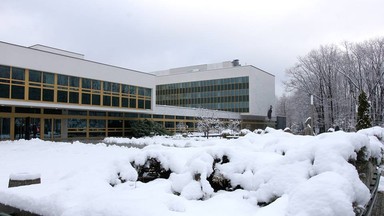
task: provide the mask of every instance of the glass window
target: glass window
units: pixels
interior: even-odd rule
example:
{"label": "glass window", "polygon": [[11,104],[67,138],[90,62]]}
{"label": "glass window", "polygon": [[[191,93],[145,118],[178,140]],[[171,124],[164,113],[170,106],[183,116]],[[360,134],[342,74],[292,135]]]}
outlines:
{"label": "glass window", "polygon": [[0,65],[0,78],[10,78],[10,68],[11,67],[7,66]]}
{"label": "glass window", "polygon": [[151,114],[140,114],[139,118],[140,117],[141,118],[145,118],[149,119],[153,117],[152,116]]}
{"label": "glass window", "polygon": [[50,114],[61,115],[62,114],[62,110],[58,109],[44,109],[44,114]]}
{"label": "glass window", "polygon": [[5,84],[0,84],[0,98],[9,98],[9,92],[10,86]]}
{"label": "glass window", "polygon": [[138,95],[142,96],[146,95],[144,93],[144,88],[140,87],[138,89]]}
{"label": "glass window", "polygon": [[82,104],[91,104],[90,94],[82,93]]}
{"label": "glass window", "polygon": [[41,80],[41,73],[40,71],[30,70],[29,73],[29,81],[35,82],[39,82],[40,84]]}
{"label": "glass window", "polygon": [[122,128],[123,126],[123,121],[115,120],[108,120],[108,128]]}
{"label": "glass window", "polygon": [[82,78],[82,88],[91,89],[91,80],[89,79]]}
{"label": "glass window", "polygon": [[87,115],[87,111],[79,110],[68,110],[68,115],[75,115],[86,116]]}
{"label": "glass window", "polygon": [[29,100],[35,100],[40,101],[41,99],[41,89],[39,88],[34,88],[30,87],[29,90]]}
{"label": "glass window", "polygon": [[174,128],[174,122],[165,122],[165,127],[168,128]]}
{"label": "glass window", "polygon": [[151,101],[150,100],[146,100],[145,103],[145,109],[151,109]]}
{"label": "glass window", "polygon": [[109,82],[104,81],[103,84],[103,90],[106,91],[111,91],[111,83]]}
{"label": "glass window", "polygon": [[127,113],[126,112],[125,117],[132,118],[138,118],[138,114],[136,113]]}
{"label": "glass window", "polygon": [[168,119],[174,119],[176,117],[172,115],[165,115],[165,118]]}
{"label": "glass window", "polygon": [[123,83],[121,89],[122,87],[122,93],[128,94],[129,92],[129,86],[127,85],[123,85]]}
{"label": "glass window", "polygon": [[119,93],[120,91],[120,84],[116,83],[112,83],[112,91],[115,92]]}
{"label": "glass window", "polygon": [[105,128],[106,122],[105,120],[90,119],[89,122],[89,127],[92,128]]}
{"label": "glass window", "polygon": [[129,107],[132,108],[136,108],[136,99],[130,99],[130,103]]}
{"label": "glass window", "polygon": [[111,104],[111,96],[108,96],[104,95],[103,98],[103,106],[110,106]]}
{"label": "glass window", "polygon": [[104,131],[93,132],[89,132],[89,137],[105,137],[106,135],[105,136],[105,131],[103,130]]}
{"label": "glass window", "polygon": [[10,118],[0,118],[0,140],[3,139],[8,139],[12,138],[10,136],[10,130],[11,126],[10,122]]}
{"label": "glass window", "polygon": [[21,68],[19,68],[13,67],[12,70],[12,78],[18,80],[25,80],[25,70]]}
{"label": "glass window", "polygon": [[79,93],[77,92],[69,92],[69,103],[79,103]]}
{"label": "glass window", "polygon": [[11,89],[12,89],[11,94],[11,98],[14,99],[24,99],[24,86],[17,86],[13,85]]}
{"label": "glass window", "polygon": [[117,107],[119,107],[120,103],[119,102],[119,97],[112,97],[112,106]]}
{"label": "glass window", "polygon": [[68,100],[67,101],[68,93],[67,91],[58,91],[57,96],[57,100],[58,102],[62,102],[66,103]]}
{"label": "glass window", "polygon": [[106,116],[106,112],[91,111],[89,111],[89,115],[92,116]]}
{"label": "glass window", "polygon": [[68,76],[62,75],[58,75],[58,85],[67,86],[68,86]]}
{"label": "glass window", "polygon": [[43,101],[49,101],[53,102],[54,100],[54,91],[50,89],[43,89]]}
{"label": "glass window", "polygon": [[139,99],[138,102],[138,108],[140,109],[144,109],[144,100]]}
{"label": "glass window", "polygon": [[128,107],[128,98],[122,98],[122,107]]}
{"label": "glass window", "polygon": [[86,119],[68,119],[67,123],[67,127],[70,128],[86,128],[87,123]]}
{"label": "glass window", "polygon": [[164,118],[163,117],[163,115],[153,115],[153,118],[160,119]]}
{"label": "glass window", "polygon": [[145,90],[145,96],[146,96],[150,97],[151,95],[151,89],[147,88]]}
{"label": "glass window", "polygon": [[130,86],[129,89],[129,94],[135,95],[136,93],[136,87],[134,86]]}
{"label": "glass window", "polygon": [[108,112],[108,116],[117,117],[123,117],[123,113],[117,112]]}
{"label": "glass window", "polygon": [[71,76],[69,78],[69,85],[72,87],[79,87],[79,77],[75,77]]}
{"label": "glass window", "polygon": [[54,74],[50,73],[43,72],[43,83],[50,84],[54,84]]}
{"label": "glass window", "polygon": [[92,89],[96,90],[100,90],[101,82],[98,80],[92,80]]}
{"label": "glass window", "polygon": [[16,107],[15,110],[16,113],[34,113],[39,114],[41,113],[41,109],[40,108],[36,108],[22,107]]}
{"label": "glass window", "polygon": [[92,105],[100,105],[101,104],[100,99],[100,95],[97,95],[93,94],[92,97]]}

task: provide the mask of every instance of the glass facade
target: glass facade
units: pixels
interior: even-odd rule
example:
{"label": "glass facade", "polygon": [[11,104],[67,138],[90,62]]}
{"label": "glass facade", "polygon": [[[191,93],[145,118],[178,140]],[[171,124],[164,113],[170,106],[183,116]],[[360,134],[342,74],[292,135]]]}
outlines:
{"label": "glass facade", "polygon": [[220,79],[191,82],[177,83],[161,85],[156,86],[156,104],[186,107],[191,107],[236,112],[249,112],[249,77],[238,77],[234,78]]}
{"label": "glass facade", "polygon": [[100,111],[78,110],[55,109],[33,108],[28,107],[0,106],[0,140],[36,138],[40,138],[46,140],[59,140],[97,138],[109,136],[130,136],[132,131],[131,124],[139,120],[146,119],[154,121],[171,131],[175,132],[177,130],[176,125],[182,121],[190,126],[189,130],[194,131],[195,117],[175,116],[167,115],[166,117],[162,115],[156,115],[141,113],[108,112]]}
{"label": "glass facade", "polygon": [[140,109],[151,110],[152,89],[148,88],[111,82],[58,74],[47,72],[26,69],[2,65],[0,65],[0,98],[5,99],[17,99],[31,101],[38,101],[58,103],[114,107],[119,108]]}

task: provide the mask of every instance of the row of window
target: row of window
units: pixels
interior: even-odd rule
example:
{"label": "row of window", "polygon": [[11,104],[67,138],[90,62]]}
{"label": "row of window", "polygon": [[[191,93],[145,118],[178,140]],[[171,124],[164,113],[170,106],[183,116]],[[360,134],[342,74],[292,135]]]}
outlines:
{"label": "row of window", "polygon": [[0,65],[0,98],[20,99],[25,100],[64,103],[105,106],[120,107],[138,109],[151,109],[151,89],[147,88],[91,79],[77,77],[32,70],[28,70],[20,68]]}
{"label": "row of window", "polygon": [[[74,116],[83,116],[80,118],[84,118],[87,116],[94,117],[92,116],[99,117],[103,117],[107,116],[112,117],[123,117],[127,118],[148,119],[166,119],[171,120],[175,119],[184,120],[195,120],[195,117],[185,116],[165,115],[157,114],[135,113],[112,112],[98,111],[76,110],[47,109],[36,108],[24,107],[14,107],[14,113],[35,114],[63,115]],[[9,113],[13,112],[12,107],[6,106],[0,106],[0,113]]]}
{"label": "row of window", "polygon": [[167,101],[175,101],[175,98],[179,99],[176,101],[180,101],[180,104],[184,104],[199,103],[197,104],[204,103],[219,103],[234,102],[249,101],[249,95],[247,94],[241,95],[243,94],[235,94],[228,96],[225,95],[221,96],[214,96],[208,97],[203,94],[199,94],[204,96],[197,97],[199,96],[197,96],[192,94],[188,96],[188,95],[183,94],[185,95],[160,95],[158,101],[162,101],[166,106]]}
{"label": "row of window", "polygon": [[220,86],[224,88],[225,86],[230,87],[228,86],[233,86],[233,84],[244,84],[249,83],[249,79],[246,75],[246,77],[238,77],[232,78],[218,79],[199,81],[189,82],[177,83],[161,85],[157,86],[157,90],[174,89],[189,89],[197,87],[211,87]]}
{"label": "row of window", "polygon": [[236,112],[249,112],[249,77],[238,77],[236,78],[218,79],[214,80],[190,82],[186,83],[178,83],[162,85],[158,85],[156,88],[156,103],[162,105],[202,108]]}
{"label": "row of window", "polygon": [[157,87],[157,93],[161,95],[164,94],[173,94],[177,93],[180,94],[186,93],[191,94],[189,93],[209,92],[216,92],[231,91],[243,89],[249,89],[249,83],[235,83],[237,84],[220,85],[210,86],[196,87],[186,88],[182,88],[176,89],[178,88],[165,88]]}
{"label": "row of window", "polygon": [[216,109],[227,108],[236,107],[236,106],[240,107],[244,107],[249,105],[248,103],[249,99],[248,96],[239,96],[235,98],[230,97],[218,98],[208,98],[188,99],[182,99],[177,101],[181,103],[179,104],[174,104],[175,100],[170,99],[166,100],[163,100],[164,105],[175,106],[196,107],[196,104],[198,108],[201,104],[209,105],[211,104],[215,105]]}

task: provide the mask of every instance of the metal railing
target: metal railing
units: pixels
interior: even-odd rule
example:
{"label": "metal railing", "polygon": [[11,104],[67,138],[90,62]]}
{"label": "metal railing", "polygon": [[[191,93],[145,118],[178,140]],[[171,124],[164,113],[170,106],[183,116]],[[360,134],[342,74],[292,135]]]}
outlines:
{"label": "metal railing", "polygon": [[372,181],[369,187],[371,195],[369,202],[363,207],[355,207],[354,211],[355,209],[356,216],[371,216],[373,209],[374,206],[376,202],[377,197],[378,187],[380,182],[380,178],[381,174],[380,169],[376,169],[376,171],[373,175]]}

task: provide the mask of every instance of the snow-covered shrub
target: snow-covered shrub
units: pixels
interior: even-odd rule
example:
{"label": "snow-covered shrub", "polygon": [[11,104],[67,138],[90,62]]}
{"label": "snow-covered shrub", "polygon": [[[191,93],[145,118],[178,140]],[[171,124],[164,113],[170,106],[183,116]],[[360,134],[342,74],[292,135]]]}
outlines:
{"label": "snow-covered shrub", "polygon": [[234,134],[232,133],[233,131],[229,129],[226,129],[222,131],[221,134],[222,137],[225,138],[228,136],[230,136]]}
{"label": "snow-covered shrub", "polygon": [[283,131],[288,133],[292,133],[291,129],[288,127],[286,127]]}
{"label": "snow-covered shrub", "polygon": [[264,134],[264,130],[260,129],[255,129],[253,132],[257,134]]}
{"label": "snow-covered shrub", "polygon": [[135,168],[138,174],[138,181],[144,182],[145,183],[154,180],[158,178],[163,178],[168,179],[171,173],[171,169],[165,169],[157,158],[147,158],[146,162],[142,165],[133,163],[133,167]]}
{"label": "snow-covered shrub", "polygon": [[240,132],[240,136],[246,136],[244,135],[248,134],[253,132],[248,129],[242,129]]}

